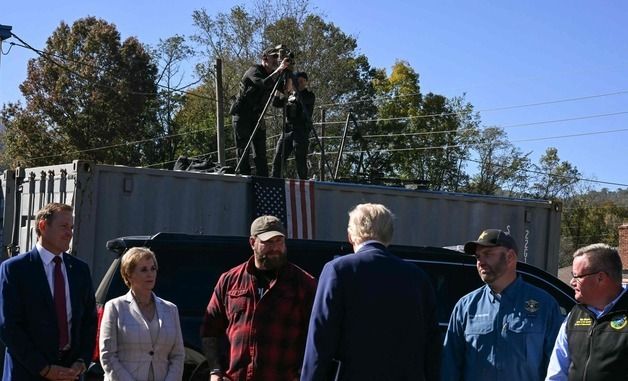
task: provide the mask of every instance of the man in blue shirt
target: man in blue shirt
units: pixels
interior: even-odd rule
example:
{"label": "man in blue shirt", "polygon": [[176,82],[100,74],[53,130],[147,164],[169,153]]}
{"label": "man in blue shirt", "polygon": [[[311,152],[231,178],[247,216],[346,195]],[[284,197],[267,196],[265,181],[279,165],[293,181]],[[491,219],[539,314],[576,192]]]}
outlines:
{"label": "man in blue shirt", "polygon": [[565,321],[561,326],[549,364],[546,380],[553,381],[580,380],[628,380],[628,293],[622,285],[622,263],[617,249],[604,244],[598,243],[578,249],[574,254],[571,284],[575,291],[575,297],[578,302],[573,308]]}
{"label": "man in blue shirt", "polygon": [[556,335],[563,319],[557,302],[546,292],[523,281],[516,273],[518,247],[513,238],[501,230],[490,229],[484,231],[476,241],[468,242],[465,246],[465,253],[476,255],[478,273],[486,285],[462,297],[455,306],[451,316],[444,344],[441,375],[443,381],[476,380],[489,381],[493,380],[526,381],[543,380]]}

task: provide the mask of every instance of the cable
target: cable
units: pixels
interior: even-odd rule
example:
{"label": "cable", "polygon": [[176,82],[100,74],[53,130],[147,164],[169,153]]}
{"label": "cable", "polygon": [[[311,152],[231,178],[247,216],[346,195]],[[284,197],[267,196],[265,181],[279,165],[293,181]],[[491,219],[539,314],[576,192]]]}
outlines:
{"label": "cable", "polygon": [[79,150],[62,154],[55,154],[29,158],[32,160],[35,160],[49,158],[58,157],[70,154],[78,154],[87,152],[91,152],[126,146],[129,146],[143,143],[156,141],[194,133],[204,132],[210,130],[210,128],[206,128],[208,129],[203,129],[173,134],[152,138],[134,141],[115,144],[111,145]]}
{"label": "cable", "polygon": [[[12,36],[19,40],[23,45],[13,43],[11,44],[28,49],[33,51],[46,60],[91,84],[118,92],[113,86],[111,86],[97,82],[82,75],[69,67],[54,60],[52,57],[58,58],[63,60],[90,67],[98,70],[101,68],[87,63],[74,60],[42,51],[31,46],[16,35],[12,33]],[[184,89],[193,85],[201,81],[201,78],[199,80],[183,87],[172,89],[166,86],[156,82],[156,86],[158,87],[167,89],[172,92],[179,92],[187,95],[204,99],[215,102],[215,98],[200,94],[183,90]],[[158,96],[158,93],[150,92],[127,91],[127,93],[135,95]]]}
{"label": "cable", "polygon": [[[617,92],[543,102],[481,110],[476,112],[504,110],[575,101],[600,97],[626,94],[628,91],[617,91]],[[81,153],[137,144],[209,130],[205,129],[196,131],[170,135],[101,147],[75,151],[71,153]],[[49,57],[55,55],[44,52],[34,48],[13,33],[11,34],[27,48],[35,52],[43,58],[51,62],[55,65],[91,83],[94,82],[64,65]],[[627,112],[622,112],[583,116],[579,117],[503,126],[502,128],[506,128],[563,122],[626,114]],[[444,113],[406,117],[369,119],[357,121],[362,122],[403,121],[421,118],[450,116],[455,115],[465,115],[470,112],[460,112]],[[514,142],[524,142],[591,135],[626,131],[627,129],[614,130],[598,132],[519,140]],[[389,152],[413,150],[442,149],[460,147],[460,145],[447,146],[377,150],[370,152]],[[380,137],[405,136],[454,132],[462,130],[452,130],[448,131],[436,131],[405,134],[381,135],[367,135],[367,137]],[[198,94],[186,92],[181,89],[168,89],[172,92],[180,92],[211,100],[215,99]],[[150,93],[129,91],[130,94],[145,95],[158,95],[155,93]],[[36,157],[31,159],[39,159],[62,156],[58,154]],[[626,185],[584,179],[587,181],[624,186]],[[415,93],[401,95],[389,98],[401,97],[419,95]],[[60,57],[65,60],[85,65],[87,64]],[[113,87],[96,83],[94,84],[115,90]],[[336,124],[345,122],[327,122],[324,124]],[[364,151],[352,151],[346,153],[359,153]],[[318,107],[330,106],[332,104],[326,104]],[[11,46],[16,45],[20,45],[11,42]],[[166,87],[158,83],[157,86]],[[1,52],[6,55],[10,50],[6,53]]]}
{"label": "cable", "polygon": [[[628,94],[628,90],[620,90],[613,92],[577,97],[567,98],[509,106],[481,109],[473,111],[477,113],[509,110],[513,109],[535,107],[554,104],[578,101],[613,96]],[[25,42],[16,35],[12,33],[13,36],[25,45],[20,45],[15,43],[11,43],[11,47],[4,55],[8,54],[10,50],[14,45],[29,49],[35,52],[39,55],[52,61],[48,56],[55,57],[67,61],[91,67],[96,69],[100,69],[93,65],[42,51],[31,46]],[[420,95],[421,93],[406,94],[387,96],[381,96],[370,99],[365,99],[341,103],[331,103],[315,106],[318,108],[326,108],[332,106],[345,106],[349,104],[362,103],[370,101],[387,100]],[[465,115],[471,112],[469,111],[444,113],[406,117],[373,119],[367,120],[359,120],[358,122],[388,121],[434,117],[441,117],[457,115]],[[199,78],[198,80],[182,87],[171,89],[164,85],[157,83],[158,87],[165,88],[173,92],[180,92],[184,94],[197,97],[215,102],[215,98],[183,90],[198,83],[203,80]],[[59,65],[74,74],[88,81],[90,80],[72,70],[54,61],[55,64]],[[156,93],[152,93],[130,92],[141,95],[157,95]],[[327,124],[342,123],[344,122],[327,122]],[[573,119],[566,119],[563,121],[568,121]],[[105,86],[112,89],[111,86]],[[321,124],[319,122],[314,124]]]}
{"label": "cable", "polygon": [[[384,149],[362,150],[346,151],[342,154],[376,153],[389,153],[394,152],[419,151],[437,149],[443,149],[458,148],[465,147],[462,145],[452,145],[448,146],[417,147],[411,148]],[[583,178],[577,178],[566,176],[555,175],[548,173],[526,169],[525,172],[526,172],[553,177],[561,177],[567,179],[572,179],[578,181],[580,181],[625,187],[628,187],[628,184],[619,183]],[[468,158],[461,158],[461,160],[474,162],[477,163],[482,163],[476,160]],[[329,151],[325,155],[335,155],[339,152]],[[320,152],[313,152],[309,155],[320,155]],[[499,166],[497,163],[493,165]],[[490,142],[485,144],[491,144]]]}
{"label": "cable", "polygon": [[16,45],[15,43],[11,42],[10,41],[8,50],[5,52],[1,49],[2,44],[0,44],[0,53],[3,55],[8,55],[10,51],[11,51],[13,46]]}
{"label": "cable", "polygon": [[[620,95],[628,94],[628,90],[620,90],[612,92],[578,97],[566,98],[561,99],[530,103],[518,105],[498,107],[475,110],[475,113],[501,111],[513,109],[534,107],[546,105],[570,102],[578,101],[597,98]],[[392,100],[398,98],[420,95],[422,93],[411,93],[407,94],[375,97],[371,99],[362,99],[360,100],[342,103],[330,103],[317,106],[317,108],[325,108],[337,106],[343,106],[347,104],[354,104],[380,100]]]}
{"label": "cable", "polygon": [[[581,116],[577,117],[558,119],[526,123],[498,126],[496,127],[505,128],[511,128],[529,126],[544,124],[557,123],[569,121],[583,120],[628,114],[628,111],[619,111],[619,112],[600,114],[594,114]],[[440,116],[445,114],[434,114],[430,115],[426,115],[403,117],[369,119],[357,120],[358,123],[367,123],[391,121],[405,121],[415,119]],[[345,124],[347,122],[341,121],[337,121],[335,122],[320,122],[312,123],[315,125]],[[438,131],[424,132],[428,134],[437,133],[455,132],[461,130],[449,130],[447,131]]]}
{"label": "cable", "polygon": [[[621,90],[614,92],[577,97],[518,105],[501,107],[483,109],[475,111],[477,113],[533,107],[552,104],[577,101],[596,98],[628,94],[628,90]],[[58,66],[93,84],[94,82],[71,69],[51,59],[50,56],[98,69],[96,66],[86,63],[70,59],[53,54],[44,52],[31,46],[13,33],[11,34],[25,45],[11,43],[11,46],[15,45],[29,49]],[[383,118],[360,120],[356,122],[365,123],[392,121],[405,121],[415,119],[430,118],[469,114],[469,111],[456,112],[420,115],[405,117]],[[627,112],[620,112],[616,113],[610,113],[555,120],[502,126],[504,128],[527,126],[550,123],[555,123],[626,114]],[[203,80],[199,80],[180,88],[171,89],[164,85],[157,83],[158,87],[165,88],[172,92],[180,92],[184,94],[216,102],[215,98],[200,94],[182,90]],[[395,95],[387,98],[383,97],[375,98],[372,100],[385,99],[393,99],[401,97],[415,96],[421,93],[410,93],[412,94]],[[128,93],[139,95],[158,95],[157,93],[137,92],[131,91]],[[319,108],[343,104],[337,103],[319,105]],[[341,124],[346,123],[342,121],[336,122],[325,122],[326,125]],[[115,91],[116,89],[107,85],[96,83],[96,85],[108,88]],[[347,102],[345,104],[364,102],[368,100],[359,100],[361,101]],[[315,125],[319,125],[323,122],[316,122]],[[443,132],[431,132],[434,133],[445,133]]]}

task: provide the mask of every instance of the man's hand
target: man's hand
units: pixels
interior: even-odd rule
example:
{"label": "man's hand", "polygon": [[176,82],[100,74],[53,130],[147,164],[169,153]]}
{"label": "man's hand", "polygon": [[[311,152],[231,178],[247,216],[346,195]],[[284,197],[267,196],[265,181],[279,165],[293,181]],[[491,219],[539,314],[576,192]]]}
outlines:
{"label": "man's hand", "polygon": [[79,376],[87,370],[85,363],[81,360],[82,361],[76,361],[72,364],[71,369],[75,370],[77,372]]}
{"label": "man's hand", "polygon": [[290,66],[291,60],[289,57],[287,57],[283,59],[280,65],[277,70],[280,72],[282,72]]}
{"label": "man's hand", "polygon": [[78,379],[82,371],[74,368],[68,368],[56,365],[50,365],[48,370],[41,371],[46,373],[41,375],[47,379],[53,381],[73,381]]}

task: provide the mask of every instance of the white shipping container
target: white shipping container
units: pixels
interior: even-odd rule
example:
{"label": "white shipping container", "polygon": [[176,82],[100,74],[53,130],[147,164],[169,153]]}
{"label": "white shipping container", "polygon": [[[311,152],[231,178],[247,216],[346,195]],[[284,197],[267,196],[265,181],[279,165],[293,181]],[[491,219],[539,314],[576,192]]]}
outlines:
{"label": "white shipping container", "polygon": [[[3,185],[5,203],[2,239],[4,248],[2,258],[13,253],[29,250],[35,244],[34,215],[44,205],[51,201],[67,203],[75,208],[75,226],[71,252],[90,264],[95,283],[99,282],[114,258],[105,248],[106,241],[120,236],[147,235],[164,232],[216,235],[247,236],[252,215],[252,177],[201,173],[94,164],[83,160],[68,164],[5,171]],[[557,271],[560,235],[560,204],[541,200],[516,199],[455,193],[420,191],[392,187],[324,182],[314,182],[315,239],[346,241],[347,212],[358,203],[375,202],[387,205],[396,215],[394,243],[403,245],[449,247],[475,239],[484,228],[499,228],[510,232],[520,246],[519,260],[539,267],[555,275]]]}

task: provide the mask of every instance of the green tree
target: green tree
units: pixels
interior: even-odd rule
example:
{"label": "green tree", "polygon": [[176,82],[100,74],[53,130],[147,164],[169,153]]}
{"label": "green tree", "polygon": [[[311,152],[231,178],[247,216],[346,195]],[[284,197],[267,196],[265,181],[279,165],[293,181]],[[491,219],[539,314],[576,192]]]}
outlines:
{"label": "green tree", "polygon": [[62,143],[55,134],[50,134],[40,127],[46,125],[42,113],[27,112],[20,103],[10,103],[4,106],[0,115],[2,123],[6,126],[2,134],[2,140],[4,147],[2,151],[2,163],[6,166],[10,168],[20,165],[24,165],[51,162],[59,159],[54,156],[50,158],[48,153],[62,152],[63,147]]}
{"label": "green tree", "polygon": [[430,189],[439,190],[458,190],[459,184],[466,179],[463,169],[468,150],[464,148],[468,143],[469,130],[474,131],[478,117],[473,115],[473,109],[462,97],[449,99],[441,95],[430,93],[422,95],[420,91],[419,76],[407,62],[399,61],[393,66],[390,76],[380,75],[374,79],[374,86],[379,97],[379,122],[375,131],[382,139],[376,142],[379,151],[389,151],[387,172],[389,176],[398,177],[405,180],[419,180],[427,184]]}
{"label": "green tree", "polygon": [[[237,93],[241,77],[249,66],[260,61],[260,52],[266,47],[283,44],[294,53],[294,71],[307,71],[310,79],[310,89],[316,93],[318,105],[351,101],[372,93],[370,77],[374,72],[371,68],[366,57],[356,53],[357,43],[354,37],[346,35],[337,27],[312,11],[307,1],[287,0],[283,1],[259,2],[248,8],[237,6],[227,12],[211,16],[203,9],[193,12],[193,19],[198,31],[193,37],[206,62],[199,66],[199,74],[205,80],[204,87],[213,89],[213,64],[216,57],[223,60],[223,80],[225,99],[232,99]],[[268,146],[272,148],[280,132],[281,110],[271,109],[267,114]],[[327,112],[327,121],[338,122],[346,117],[348,110],[340,108],[329,108]],[[359,117],[375,113],[370,99],[354,109]],[[338,135],[342,127],[338,124],[328,125],[328,134]],[[326,140],[329,150],[334,151],[338,146],[338,140]],[[318,166],[318,156],[314,154],[311,161],[313,169]],[[318,150],[318,145],[313,141],[311,145],[313,150]],[[318,121],[320,112],[318,107],[314,120]],[[199,116],[195,120],[207,119]]]}
{"label": "green tree", "polygon": [[[175,118],[175,125],[180,126],[178,131],[179,135],[174,138],[180,143],[178,143],[176,152],[178,156],[189,156],[201,159],[206,159],[212,162],[217,162],[217,143],[216,134],[215,101],[214,88],[209,88],[206,84],[192,90],[184,96],[184,106],[177,114]],[[233,135],[230,129],[226,127],[227,148],[234,146]],[[232,151],[228,150],[229,155],[227,159],[232,159],[226,164],[231,165],[235,165]]]}
{"label": "green tree", "polygon": [[579,248],[591,244],[601,242],[614,246],[618,246],[618,227],[628,220],[628,206],[625,196],[621,197],[623,191],[611,192],[607,190],[597,191],[586,188],[577,190],[577,194],[570,196],[564,200],[561,229],[561,249],[560,266],[566,266],[571,264],[573,252]]}
{"label": "green tree", "polygon": [[539,164],[535,166],[537,174],[534,184],[532,184],[532,193],[535,197],[544,199],[563,198],[567,198],[573,195],[575,190],[575,186],[580,180],[581,175],[577,168],[567,161],[560,160],[557,149],[553,147],[549,147],[539,160]]}
{"label": "green tree", "polygon": [[[185,77],[185,73],[182,67],[185,62],[190,58],[194,56],[194,50],[187,43],[185,37],[176,35],[160,41],[152,52],[152,56],[155,63],[159,70],[158,76],[156,80],[159,87],[159,96],[158,100],[159,104],[157,116],[160,127],[160,132],[165,138],[162,145],[164,152],[164,159],[170,162],[175,159],[179,150],[179,144],[182,140],[177,136],[180,132],[181,127],[174,118],[182,107],[184,99],[184,93],[180,91],[194,84],[183,84]],[[191,92],[190,96],[196,95]]]}
{"label": "green tree", "polygon": [[[64,162],[79,158],[111,163],[137,165],[153,161],[159,157],[159,142],[152,140],[142,144],[125,145],[129,142],[153,138],[156,134],[155,107],[156,92],[155,81],[156,70],[147,51],[137,39],[129,38],[121,43],[119,34],[114,25],[92,17],[76,20],[72,27],[62,22],[49,38],[44,51],[38,58],[29,61],[27,79],[19,86],[26,100],[25,107],[15,104],[2,107],[2,121],[6,128],[5,136],[6,154],[10,165],[40,165]],[[47,157],[46,153],[52,153],[58,156]],[[107,146],[114,146],[108,149],[100,149]]]}
{"label": "green tree", "polygon": [[529,178],[528,172],[531,165],[528,154],[524,154],[508,140],[506,132],[502,128],[496,127],[489,127],[475,133],[477,134],[472,138],[474,150],[478,157],[478,172],[470,178],[468,191],[474,193],[492,195],[500,194],[506,191],[512,196],[524,191],[527,186]]}

